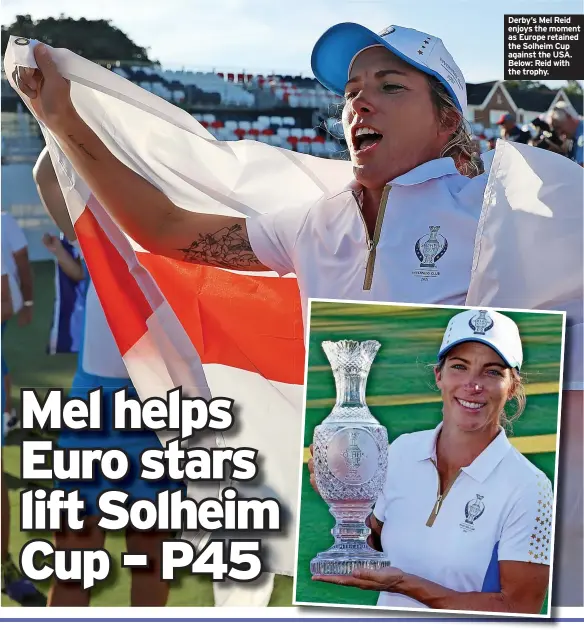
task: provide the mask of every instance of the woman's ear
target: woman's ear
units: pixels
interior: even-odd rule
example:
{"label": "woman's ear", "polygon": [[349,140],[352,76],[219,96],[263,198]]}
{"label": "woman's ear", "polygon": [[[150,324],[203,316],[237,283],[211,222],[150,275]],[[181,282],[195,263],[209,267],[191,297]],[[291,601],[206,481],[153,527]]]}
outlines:
{"label": "woman's ear", "polygon": [[451,135],[455,133],[457,129],[461,119],[460,113],[456,110],[452,108],[448,108],[444,113],[442,117],[442,123],[443,129],[447,131]]}

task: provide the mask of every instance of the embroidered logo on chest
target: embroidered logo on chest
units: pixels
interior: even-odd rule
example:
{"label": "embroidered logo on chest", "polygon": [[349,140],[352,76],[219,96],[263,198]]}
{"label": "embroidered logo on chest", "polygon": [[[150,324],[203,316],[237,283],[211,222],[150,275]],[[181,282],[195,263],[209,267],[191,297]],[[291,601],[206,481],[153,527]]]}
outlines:
{"label": "embroidered logo on chest", "polygon": [[479,519],[484,512],[485,506],[482,500],[485,497],[476,493],[476,498],[468,501],[465,507],[465,520],[461,523],[459,525],[464,532],[470,532],[475,531],[474,522]]}
{"label": "embroidered logo on chest", "polygon": [[420,262],[419,268],[412,272],[413,275],[420,277],[421,281],[426,281],[430,278],[439,276],[440,272],[437,267],[437,263],[444,255],[448,248],[448,242],[446,238],[439,233],[440,226],[429,226],[430,233],[424,235],[415,243],[415,252],[417,257]]}

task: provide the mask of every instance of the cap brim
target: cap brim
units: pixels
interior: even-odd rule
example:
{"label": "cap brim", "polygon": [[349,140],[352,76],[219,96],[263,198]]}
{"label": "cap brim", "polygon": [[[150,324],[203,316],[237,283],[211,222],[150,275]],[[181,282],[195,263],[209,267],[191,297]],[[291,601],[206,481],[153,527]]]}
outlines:
{"label": "cap brim", "polygon": [[356,23],[341,23],[330,28],[320,37],[314,47],[311,58],[312,71],[319,82],[325,87],[337,95],[343,96],[348,79],[349,67],[355,55],[365,48],[380,44],[405,62],[426,74],[433,76],[439,80],[453,99],[458,109],[462,112],[462,108],[458,98],[454,91],[440,75],[405,55],[371,30]]}
{"label": "cap brim", "polygon": [[489,347],[496,352],[503,361],[507,367],[512,368],[520,369],[521,365],[513,364],[500,352],[500,350],[491,343],[485,339],[480,339],[475,336],[457,340],[448,345],[439,352],[438,357],[439,362],[450,350],[456,346],[466,342],[473,342],[480,343]]}

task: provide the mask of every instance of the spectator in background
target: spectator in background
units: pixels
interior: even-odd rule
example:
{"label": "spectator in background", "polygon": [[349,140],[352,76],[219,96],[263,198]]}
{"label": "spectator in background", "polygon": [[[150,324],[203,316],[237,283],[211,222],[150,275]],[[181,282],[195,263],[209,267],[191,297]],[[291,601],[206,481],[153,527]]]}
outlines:
{"label": "spectator in background", "polygon": [[[10,517],[10,503],[4,469],[4,456],[1,460],[1,581],[1,589],[9,598],[23,606],[46,606],[46,597],[37,590],[31,582],[21,574],[9,553]],[[9,264],[10,252],[2,248],[1,293],[1,319],[3,332],[6,322],[14,315],[13,303],[8,270]],[[1,392],[2,408],[4,408],[6,393],[3,379],[1,383]],[[4,377],[5,364],[2,358],[2,376]],[[2,427],[2,447],[4,447],[4,427]]]}
{"label": "spectator in background", "polygon": [[549,124],[539,117],[537,117],[531,122],[530,127],[534,129],[534,136],[530,141],[530,145],[558,153],[562,155],[566,155],[566,152],[563,146],[562,140],[559,136],[556,131],[552,130]]}
{"label": "spectator in background", "polygon": [[502,116],[496,123],[502,127],[502,137],[506,140],[519,143],[528,144],[530,137],[529,132],[523,130],[517,125],[516,118],[514,114],[509,113]]}
{"label": "spectator in background", "polygon": [[576,111],[572,106],[564,102],[560,102],[551,110],[550,115],[552,129],[565,138],[570,142],[570,146],[568,150],[567,157],[584,167],[584,120]]}
{"label": "spectator in background", "polygon": [[[13,313],[17,315],[19,326],[27,326],[32,322],[33,296],[33,287],[32,272],[28,254],[28,245],[24,233],[12,215],[2,211],[1,216],[1,241],[2,251],[7,254],[3,259],[12,298]],[[3,378],[3,385],[5,389],[5,404],[2,409],[5,427],[9,430],[15,429],[18,423],[11,405],[11,380],[7,365],[3,360],[2,368]]]}
{"label": "spectator in background", "polygon": [[[126,388],[128,397],[137,397],[100,303],[93,283],[89,280],[86,298],[84,321],[78,353],[78,362],[70,393],[71,397],[86,399],[89,392],[98,388],[102,390],[102,408],[103,428],[97,431],[73,431],[62,427],[57,443],[60,448],[69,449],[85,448],[106,449],[114,445],[125,452],[130,464],[130,473],[116,483],[97,472],[93,479],[81,482],[59,480],[54,485],[66,491],[78,490],[85,503],[84,525],[81,531],[65,527],[54,533],[56,550],[67,550],[83,548],[104,548],[106,532],[98,527],[99,515],[98,504],[100,493],[113,488],[127,493],[132,503],[140,499],[154,500],[160,491],[183,489],[183,483],[171,480],[149,481],[139,478],[140,455],[145,449],[160,448],[160,441],[153,431],[113,431],[113,391]],[[165,606],[168,598],[170,584],[160,578],[162,542],[173,535],[165,531],[141,531],[128,527],[125,532],[127,552],[147,554],[149,558],[148,567],[136,567],[131,570],[131,606]],[[33,170],[33,175],[41,201],[49,215],[74,245],[76,235],[46,147],[41,154]],[[89,606],[92,589],[83,589],[80,584],[64,580],[54,579],[47,602],[49,607],[72,606]],[[74,276],[80,271],[69,265],[72,261],[64,257],[53,239],[45,237],[42,241],[49,249],[53,248],[61,268],[66,267]]]}
{"label": "spectator in background", "polygon": [[55,283],[56,289],[54,309],[48,347],[48,354],[74,353],[79,351],[85,315],[85,302],[89,279],[88,271],[84,264],[79,250],[67,240],[63,233],[60,237],[46,233],[43,237],[42,241],[44,245],[55,258]]}

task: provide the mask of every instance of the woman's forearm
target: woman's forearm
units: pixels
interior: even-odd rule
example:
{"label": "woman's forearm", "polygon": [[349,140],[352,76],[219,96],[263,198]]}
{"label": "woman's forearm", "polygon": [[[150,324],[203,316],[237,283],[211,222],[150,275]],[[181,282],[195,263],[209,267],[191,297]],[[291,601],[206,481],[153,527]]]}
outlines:
{"label": "woman's forearm", "polygon": [[67,206],[49,155],[48,149],[45,147],[39,156],[33,170],[33,178],[35,182],[40,199],[46,211],[53,221],[64,234],[69,241],[75,241],[77,238],[71,218],[68,211]]}
{"label": "woman's forearm", "polygon": [[[179,223],[187,211],[176,207],[162,192],[115,157],[93,131],[77,114],[73,114],[67,121],[54,130],[65,152],[76,170],[86,182],[99,202],[108,210],[122,228],[144,247],[150,251],[169,254],[164,251],[168,246],[165,240],[173,240],[173,225]],[[190,244],[187,234],[181,243],[185,248]],[[171,246],[176,248],[177,243],[173,241]]]}
{"label": "woman's forearm", "polygon": [[199,264],[257,271],[262,271],[267,269],[255,256],[251,248],[244,218],[192,212],[178,207],[161,191],[116,158],[77,113],[73,113],[54,130],[64,151],[76,170],[86,182],[99,202],[105,207],[121,228],[139,244],[150,252]]}
{"label": "woman's forearm", "polygon": [[257,258],[251,248],[245,218],[191,212],[177,206],[160,190],[118,160],[79,115],[71,101],[70,84],[61,75],[47,46],[39,44],[33,49],[37,68],[20,68],[16,80],[17,86],[30,100],[30,107],[35,115],[59,141],[60,146],[73,166],[88,186],[95,197],[124,231],[140,245],[151,252],[194,263],[252,271],[263,271],[267,269]]}
{"label": "woman's forearm", "polygon": [[33,300],[33,277],[32,268],[28,254],[28,248],[23,248],[22,250],[15,252],[14,257],[15,263],[16,263],[20,287],[23,301],[28,302]]}
{"label": "woman's forearm", "polygon": [[487,612],[528,613],[538,613],[540,609],[534,610],[521,610],[521,602],[511,606],[510,600],[503,593],[459,592],[442,586],[429,580],[410,574],[404,574],[403,579],[391,591],[403,594],[434,609],[461,610],[483,611]]}
{"label": "woman's forearm", "polygon": [[75,259],[63,248],[56,250],[55,256],[60,267],[68,277],[75,281],[79,282],[85,278],[84,270],[81,261]]}
{"label": "woman's forearm", "polygon": [[9,319],[13,316],[13,308],[11,295],[9,283],[7,274],[3,273],[1,277],[1,322],[3,323]]}

